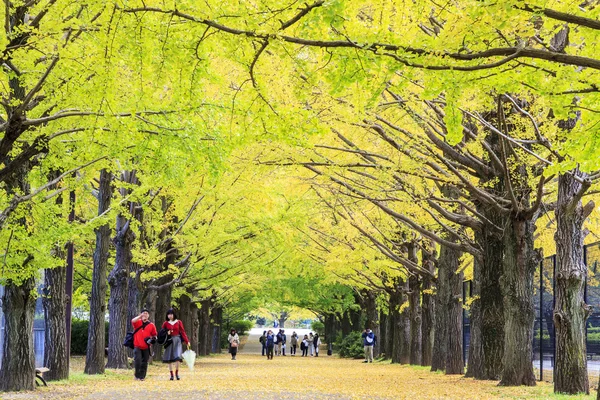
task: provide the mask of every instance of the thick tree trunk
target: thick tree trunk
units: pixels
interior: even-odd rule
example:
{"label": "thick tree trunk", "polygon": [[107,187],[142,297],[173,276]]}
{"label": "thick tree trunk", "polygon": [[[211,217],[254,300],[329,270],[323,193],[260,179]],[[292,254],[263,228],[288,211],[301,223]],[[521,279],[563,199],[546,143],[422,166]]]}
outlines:
{"label": "thick tree trunk", "polygon": [[[198,307],[195,302],[190,302],[190,319],[188,322],[189,325],[188,336],[190,343],[192,349],[197,348],[199,341],[199,330]],[[210,318],[209,320],[209,326],[207,334],[208,339],[207,342],[207,353],[210,353],[212,341],[211,340],[212,324],[210,324]]]}
{"label": "thick tree trunk", "polygon": [[505,253],[504,258],[504,273],[502,279],[505,325],[504,355],[503,362],[504,366],[500,386],[514,386],[523,385],[532,386],[536,384],[533,371],[532,356],[533,325],[534,321],[533,292],[533,275],[540,258],[539,254],[534,248],[533,232],[535,223],[529,218],[520,214],[512,214],[504,230]]}
{"label": "thick tree trunk", "polygon": [[211,353],[221,353],[220,339],[221,335],[221,330],[223,319],[223,310],[221,306],[214,306],[212,309],[211,318],[213,322],[212,325],[212,328]]}
{"label": "thick tree trunk", "polygon": [[[96,228],[96,245],[93,258],[94,264],[92,284],[92,290],[90,300],[90,320],[89,325],[85,367],[84,372],[87,374],[103,374],[105,370],[105,329],[106,307],[107,277],[108,262],[111,230],[109,224],[104,225]],[[107,170],[103,169],[100,174],[99,188],[98,193],[98,215],[104,214],[109,208],[112,195],[111,184],[111,175]]]}
{"label": "thick tree trunk", "polygon": [[410,364],[411,346],[411,317],[409,303],[409,298],[408,294],[409,290],[409,286],[408,281],[400,280],[400,284],[401,296],[399,305],[402,310],[400,313],[399,338],[400,348],[399,362],[402,364]]}
{"label": "thick tree trunk", "polygon": [[46,269],[44,273],[44,293],[42,300],[45,317],[45,333],[44,366],[50,369],[44,375],[45,379],[50,380],[56,380],[67,379],[69,375],[69,366],[66,345],[67,345],[66,334],[66,312],[65,308],[66,300],[65,288],[66,280],[66,267],[58,267],[60,268]]}
{"label": "thick tree trunk", "polygon": [[[502,236],[485,228],[483,235],[484,264],[481,265],[480,284],[481,324],[481,339],[483,354],[482,371],[475,371],[475,379],[497,380],[501,378],[503,367],[505,320],[501,278],[502,280],[504,265],[504,244]],[[484,215],[497,226],[502,226],[505,218],[495,210],[483,210]]]}
{"label": "thick tree trunk", "polygon": [[450,279],[449,283],[450,289],[450,294],[448,306],[447,341],[448,339],[447,350],[446,367],[445,374],[464,374],[463,345],[463,310],[462,305],[463,283],[463,272],[458,273],[460,256],[456,251],[455,254],[447,259],[450,264]]}
{"label": "thick tree trunk", "polygon": [[[419,276],[414,274],[409,277],[409,309],[411,322],[410,327],[411,343],[410,350],[410,365],[421,365],[422,357],[422,311],[420,301],[421,303],[421,281]],[[415,242],[409,242],[407,246],[408,252],[408,259],[418,265],[417,246]]]}
{"label": "thick tree trunk", "polygon": [[131,248],[134,238],[133,234],[129,228],[129,221],[120,214],[117,218],[117,234],[114,241],[116,249],[115,264],[109,275],[108,281],[110,286],[109,311],[109,343],[107,368],[119,368],[123,369],[129,367],[127,360],[127,350],[122,344],[125,336],[128,329],[132,329],[130,322],[127,320],[128,314],[128,282],[130,266],[132,257]]}
{"label": "thick tree trunk", "polygon": [[212,336],[210,330],[210,315],[211,303],[212,303],[210,299],[205,299],[200,302],[199,317],[199,338],[198,351],[197,351],[199,355],[208,355],[209,353],[212,342]]}
{"label": "thick tree trunk", "polygon": [[[422,366],[431,366],[432,362],[434,330],[435,297],[429,292],[433,287],[432,279],[427,276],[423,277],[422,290],[422,329]],[[433,274],[435,271],[434,255],[429,251],[423,251],[422,258],[422,264],[424,268],[428,270]]]}
{"label": "thick tree trunk", "polygon": [[586,356],[586,344],[585,325],[591,308],[584,302],[584,293],[587,276],[587,268],[584,262],[584,255],[583,251],[584,239],[583,224],[589,210],[593,209],[593,203],[587,206],[585,211],[578,195],[582,189],[582,185],[574,177],[583,175],[576,170],[571,173],[559,175],[557,207],[555,212],[557,227],[555,235],[557,264],[557,270],[555,278],[555,306],[553,318],[556,338],[556,361],[554,371],[554,392],[559,393],[577,394],[582,393],[589,394],[589,387]]}
{"label": "thick tree trunk", "polygon": [[0,392],[7,391],[33,390],[35,375],[35,359],[33,339],[33,323],[36,299],[32,294],[35,289],[35,280],[32,276],[17,285],[10,281],[6,283],[2,300],[2,307],[5,319],[5,327],[2,363],[0,367]]}
{"label": "thick tree trunk", "polygon": [[[166,313],[168,309],[172,308],[171,299],[172,289],[173,288],[169,286],[158,290],[156,298],[154,302],[156,304],[154,321],[156,322],[158,330],[162,324],[166,319]],[[154,359],[159,361],[162,357],[164,349],[163,346],[158,346],[154,345]]]}
{"label": "thick tree trunk", "polygon": [[345,337],[349,335],[352,331],[352,325],[350,317],[350,313],[351,312],[347,311],[343,313],[341,321],[341,326],[342,336]]}
{"label": "thick tree trunk", "polygon": [[[481,300],[481,262],[475,257],[473,270],[474,274],[471,284],[471,294],[474,298],[470,308],[470,340],[468,353],[466,377],[475,377],[483,374],[484,364],[484,357],[481,328],[483,323],[482,319]],[[480,233],[475,233],[476,240]]]}
{"label": "thick tree trunk", "polygon": [[390,312],[389,322],[390,329],[388,341],[390,342],[392,363],[400,363],[401,357],[401,317],[399,309],[402,297],[400,282],[397,282],[397,291],[390,291],[390,298],[389,302]]}
{"label": "thick tree trunk", "polygon": [[367,291],[364,297],[366,313],[366,327],[372,330],[377,339],[374,346],[373,351],[374,357],[378,357],[381,351],[380,336],[380,331],[379,316],[376,299],[378,294],[374,291]]}
{"label": "thick tree trunk", "polygon": [[442,245],[438,262],[438,268],[437,289],[435,297],[435,323],[434,336],[433,353],[431,371],[442,371],[446,369],[447,349],[447,320],[448,310],[447,306],[449,297],[449,266],[447,261],[449,249]]}
{"label": "thick tree trunk", "polygon": [[379,313],[380,329],[380,351],[381,351],[380,355],[386,359],[390,358],[389,357],[389,353],[386,352],[388,338],[387,337],[387,325],[388,315],[381,309]]}
{"label": "thick tree trunk", "polygon": [[324,341],[327,343],[331,343],[335,340],[336,334],[336,318],[335,314],[331,313],[327,314],[326,313],[325,322],[325,336]]}

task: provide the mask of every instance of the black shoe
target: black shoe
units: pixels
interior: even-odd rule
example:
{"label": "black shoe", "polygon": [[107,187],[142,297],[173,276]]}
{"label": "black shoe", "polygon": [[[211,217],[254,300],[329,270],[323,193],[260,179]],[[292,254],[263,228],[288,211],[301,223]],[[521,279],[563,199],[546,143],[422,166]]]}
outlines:
{"label": "black shoe", "polygon": [[177,378],[175,379],[180,380],[180,377],[178,376],[175,377]]}
{"label": "black shoe", "polygon": [[371,361],[373,360],[369,361],[371,363],[374,361]]}
{"label": "black shoe", "polygon": [[171,375],[170,380],[173,381],[174,379],[173,375],[172,377]]}
{"label": "black shoe", "polygon": [[368,360],[364,360],[366,361],[363,361],[363,363],[368,363]]}

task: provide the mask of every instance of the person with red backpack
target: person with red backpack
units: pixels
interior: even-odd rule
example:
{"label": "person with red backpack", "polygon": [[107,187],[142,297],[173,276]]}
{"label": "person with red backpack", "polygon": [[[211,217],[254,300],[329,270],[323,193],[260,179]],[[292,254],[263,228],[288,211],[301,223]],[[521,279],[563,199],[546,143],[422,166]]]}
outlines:
{"label": "person with red backpack", "polygon": [[162,330],[167,330],[168,336],[171,339],[163,354],[163,363],[169,363],[170,380],[174,380],[173,365],[175,365],[175,376],[177,380],[180,380],[179,371],[179,366],[182,359],[182,342],[186,344],[189,350],[190,346],[190,343],[185,331],[183,324],[176,316],[175,312],[171,307],[166,314],[166,319],[162,326]]}
{"label": "person with red backpack", "polygon": [[143,309],[139,316],[135,317],[131,321],[134,331],[133,337],[134,353],[135,379],[143,381],[146,377],[148,362],[150,355],[150,345],[155,341],[157,334],[156,326],[148,320],[149,316],[149,313],[147,309]]}

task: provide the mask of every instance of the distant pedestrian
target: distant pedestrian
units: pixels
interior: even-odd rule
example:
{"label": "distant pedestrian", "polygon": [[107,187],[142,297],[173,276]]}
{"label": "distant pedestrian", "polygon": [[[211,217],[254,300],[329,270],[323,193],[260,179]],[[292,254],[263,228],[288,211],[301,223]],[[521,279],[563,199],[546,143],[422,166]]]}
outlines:
{"label": "distant pedestrian", "polygon": [[236,360],[236,357],[240,341],[239,337],[235,329],[231,329],[230,333],[228,336],[229,348],[229,352],[232,356],[232,360]]}
{"label": "distant pedestrian", "polygon": [[270,329],[267,333],[266,339],[267,357],[268,361],[273,359],[273,353],[275,336],[271,330]]}
{"label": "distant pedestrian", "polygon": [[365,357],[365,361],[362,363],[373,363],[373,348],[376,343],[376,337],[371,330],[367,328],[362,334],[363,342]]}
{"label": "distant pedestrian", "polygon": [[180,380],[179,373],[179,367],[182,360],[182,342],[186,344],[189,350],[190,343],[183,326],[182,322],[178,320],[175,312],[171,307],[166,314],[166,320],[162,325],[162,329],[166,329],[168,331],[168,335],[171,339],[171,344],[166,347],[162,359],[164,363],[169,363],[170,380],[174,380],[173,366],[175,365],[175,375],[177,380]]}
{"label": "distant pedestrian", "polygon": [[281,332],[282,342],[282,356],[286,356],[285,351],[286,353],[287,341],[287,335],[286,335],[284,330],[282,328]]}
{"label": "distant pedestrian", "polygon": [[262,345],[262,356],[265,356],[266,354],[266,343],[267,331],[263,331],[263,333],[261,337],[260,336],[259,341]]}
{"label": "distant pedestrian", "polygon": [[283,355],[282,354],[283,336],[282,330],[280,329],[276,336],[276,349],[275,354],[279,356]]}
{"label": "distant pedestrian", "polygon": [[131,320],[134,331],[133,339],[134,343],[134,352],[135,379],[142,381],[145,379],[147,373],[147,369],[150,352],[150,344],[154,343],[156,339],[157,333],[156,327],[153,323],[149,321],[149,313],[147,309],[143,309],[140,314]]}
{"label": "distant pedestrian", "polygon": [[313,344],[316,358],[319,354],[319,346],[321,345],[321,341],[319,336],[317,332],[314,337],[313,340]]}
{"label": "distant pedestrian", "polygon": [[309,339],[308,335],[304,335],[304,337],[301,344],[302,356],[303,357],[307,357],[308,355]]}
{"label": "distant pedestrian", "polygon": [[291,346],[290,349],[290,354],[293,356],[297,355],[296,354],[297,347],[298,343],[298,336],[296,332],[294,331],[292,334],[290,342]]}
{"label": "distant pedestrian", "polygon": [[310,332],[308,339],[309,339],[309,343],[308,344],[309,348],[310,356],[313,356],[314,351],[314,347],[313,343],[314,339],[314,336],[312,332]]}

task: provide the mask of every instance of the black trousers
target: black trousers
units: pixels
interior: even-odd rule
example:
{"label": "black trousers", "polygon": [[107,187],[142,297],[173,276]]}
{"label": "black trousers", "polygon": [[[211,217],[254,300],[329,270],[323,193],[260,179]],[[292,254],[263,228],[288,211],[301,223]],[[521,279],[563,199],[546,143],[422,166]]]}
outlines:
{"label": "black trousers", "polygon": [[273,352],[274,346],[272,345],[268,346],[267,347],[267,355],[268,359],[272,359],[273,357]]}
{"label": "black trousers", "polygon": [[297,345],[292,345],[290,353],[293,355],[297,354],[296,353]]}
{"label": "black trousers", "polygon": [[150,348],[145,349],[141,349],[136,347],[134,350],[134,357],[135,377],[139,379],[145,379],[147,372],[148,362],[150,354]]}
{"label": "black trousers", "polygon": [[308,349],[306,346],[302,351],[302,355],[303,357],[308,355]]}

